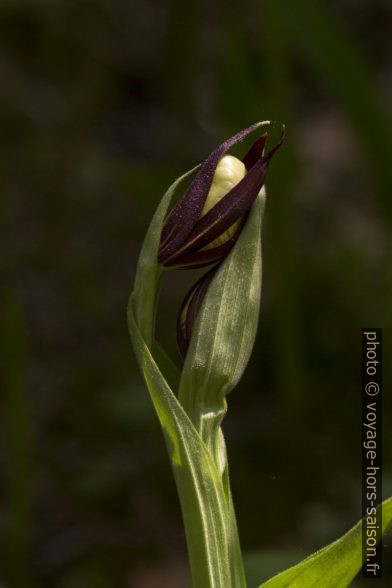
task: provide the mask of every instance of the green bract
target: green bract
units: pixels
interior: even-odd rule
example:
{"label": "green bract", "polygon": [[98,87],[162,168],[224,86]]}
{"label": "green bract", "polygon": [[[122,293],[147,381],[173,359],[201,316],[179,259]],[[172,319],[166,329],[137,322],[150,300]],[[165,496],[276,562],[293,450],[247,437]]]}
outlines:
{"label": "green bract", "polygon": [[179,398],[203,438],[208,442],[217,434],[217,428],[226,410],[226,395],[235,387],[243,373],[251,353],[257,329],[261,290],[261,256],[260,231],[265,199],[264,188],[256,200],[239,238],[235,246],[218,269],[208,289],[194,326],[191,341],[182,372],[179,389]]}

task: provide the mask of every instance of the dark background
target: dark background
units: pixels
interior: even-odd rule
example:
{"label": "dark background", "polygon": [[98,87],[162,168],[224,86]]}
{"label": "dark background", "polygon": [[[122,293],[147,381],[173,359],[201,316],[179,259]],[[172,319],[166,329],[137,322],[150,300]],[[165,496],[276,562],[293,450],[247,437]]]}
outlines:
{"label": "dark background", "polygon": [[[287,124],[287,143],[272,162],[267,182],[268,197],[263,236],[264,266],[263,304],[258,340],[246,375],[231,396],[225,425],[234,495],[243,547],[250,555],[251,588],[268,575],[338,537],[360,518],[361,458],[361,326],[379,326],[384,328],[384,496],[392,494],[391,441],[392,410],[388,387],[392,321],[391,282],[392,165],[390,3],[386,0],[263,0],[227,1],[3,0],[0,5],[1,293],[1,433],[0,580],[8,587],[113,588],[181,587],[186,585],[186,552],[179,507],[161,432],[135,362],[126,329],[125,309],[143,236],[160,198],[174,178],[199,162],[220,142],[258,119],[274,119]],[[177,275],[168,280],[163,292],[159,332],[169,351],[176,357],[174,319],[188,278]],[[392,559],[390,547],[385,553],[386,573]]]}

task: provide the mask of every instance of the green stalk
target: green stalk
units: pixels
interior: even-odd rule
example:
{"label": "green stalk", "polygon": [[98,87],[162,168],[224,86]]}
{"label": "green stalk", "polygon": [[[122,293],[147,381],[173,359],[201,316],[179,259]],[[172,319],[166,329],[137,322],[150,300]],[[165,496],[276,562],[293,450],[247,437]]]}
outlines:
{"label": "green stalk", "polygon": [[[181,506],[182,513],[193,585],[196,588],[240,588],[246,584],[232,584],[230,564],[230,547],[228,539],[228,529],[229,521],[227,517],[227,505],[224,504],[219,517],[214,517],[212,526],[210,514],[210,501],[208,485],[195,488],[190,475],[184,468],[173,466],[174,475]],[[202,468],[202,463],[195,466]]]}
{"label": "green stalk", "polygon": [[[230,486],[226,448],[223,433],[220,426],[227,411],[227,403],[223,397],[223,406],[219,409],[215,406],[204,405],[200,403],[196,405],[192,396],[180,387],[179,400],[195,426],[213,458],[220,474],[220,480],[225,496],[226,527],[228,536],[228,559],[230,563],[231,588],[246,588],[246,580],[234,506]],[[187,542],[192,550],[191,528],[187,534]],[[184,496],[182,500],[186,503],[188,497]],[[180,496],[181,488],[177,485]],[[185,526],[186,528],[185,515],[184,517]]]}
{"label": "green stalk", "polygon": [[[214,540],[220,540],[224,536],[227,543],[227,553],[222,561],[222,554],[213,551],[209,554],[201,552],[198,536],[205,537],[208,532],[206,522],[201,516],[200,521],[194,519],[194,497],[184,483],[182,477],[174,467],[174,473],[181,504],[194,586],[196,587],[221,586],[220,582],[210,584],[200,583],[199,572],[204,566],[209,557],[215,552],[220,560],[212,566],[212,570],[226,562],[224,587],[239,588],[246,588],[246,580],[236,518],[229,480],[226,448],[222,431],[220,425],[226,412],[226,402],[224,401],[225,408],[217,413],[212,417],[212,410],[209,414],[199,415],[199,427],[198,431],[215,463],[219,474],[219,484],[224,495],[224,517],[220,519],[222,529],[214,525]],[[208,494],[203,493],[198,497],[202,504],[208,504],[209,500]],[[180,399],[186,402],[187,398],[184,393]],[[188,407],[183,405],[186,412]]]}
{"label": "green stalk", "polygon": [[[233,503],[229,486],[227,485],[227,494],[225,498],[225,507],[218,527],[214,522],[213,535],[209,537],[210,527],[204,516],[208,511],[208,505],[210,501],[205,486],[195,500],[194,488],[188,484],[187,473],[179,468],[174,468],[174,474],[182,511],[184,525],[193,584],[194,588],[246,588],[246,581]],[[222,558],[222,540],[224,544],[225,553]],[[219,578],[216,574],[216,569],[220,571]],[[208,537],[208,541],[203,540]]]}
{"label": "green stalk", "polygon": [[243,584],[233,584],[231,580],[230,557],[230,534],[228,530],[228,504],[220,473],[206,446],[201,439],[164,377],[144,339],[135,318],[134,296],[132,294],[128,308],[128,323],[132,341],[140,367],[165,436],[181,504],[185,528],[194,588],[242,588]]}

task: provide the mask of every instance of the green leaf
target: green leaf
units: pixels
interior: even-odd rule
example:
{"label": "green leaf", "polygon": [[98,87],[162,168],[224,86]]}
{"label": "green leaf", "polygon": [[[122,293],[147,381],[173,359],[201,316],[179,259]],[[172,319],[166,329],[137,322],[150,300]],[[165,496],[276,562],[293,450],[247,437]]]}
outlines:
{"label": "green leaf", "polygon": [[154,329],[156,304],[159,287],[159,281],[162,269],[157,260],[161,232],[164,220],[174,194],[180,183],[195,171],[198,166],[179,177],[169,188],[162,199],[155,213],[150,225],[140,253],[137,268],[133,293],[133,300],[135,319],[148,346],[152,346]]}
{"label": "green leaf", "polygon": [[226,411],[226,403],[225,396],[235,387],[242,375],[249,359],[252,350],[257,329],[261,288],[261,257],[260,230],[264,207],[265,193],[264,188],[253,205],[243,229],[236,244],[219,268],[208,289],[195,323],[180,382],[179,399],[204,440],[212,446],[216,445],[219,426]]}
{"label": "green leaf", "polygon": [[[326,588],[346,588],[354,578],[362,566],[362,520],[348,532],[339,539],[299,563],[262,584],[259,588],[312,588],[316,586],[322,586]],[[383,523],[382,530],[384,534],[392,524],[392,497],[382,502],[382,513]]]}

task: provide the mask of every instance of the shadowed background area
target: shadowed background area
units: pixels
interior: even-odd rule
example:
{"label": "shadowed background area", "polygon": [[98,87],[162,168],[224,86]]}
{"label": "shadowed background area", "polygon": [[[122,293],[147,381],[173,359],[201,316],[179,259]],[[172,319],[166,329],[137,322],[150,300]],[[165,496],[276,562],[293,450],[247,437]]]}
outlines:
{"label": "shadowed background area", "polygon": [[[361,326],[383,326],[385,343],[384,456],[384,496],[392,494],[391,444],[392,410],[388,391],[392,319],[391,286],[392,163],[390,5],[387,0],[338,0],[331,6],[324,0],[167,1],[83,0],[3,0],[0,5],[1,288],[0,293],[1,429],[0,582],[10,588],[56,587],[63,588],[181,588],[187,585],[186,550],[178,502],[161,431],[136,366],[127,334],[125,310],[143,237],[160,198],[173,179],[206,157],[218,143],[258,119],[273,119],[287,124],[287,142],[271,164],[267,182],[267,203],[263,234],[264,270],[262,313],[257,343],[247,373],[231,397],[225,425],[233,490],[242,544],[248,555],[250,586],[339,536],[361,517],[361,406],[360,383]],[[175,320],[178,307],[194,276],[174,271],[163,285],[158,331],[162,342],[179,363],[175,342]],[[385,587],[392,575],[390,546],[385,552]]]}

